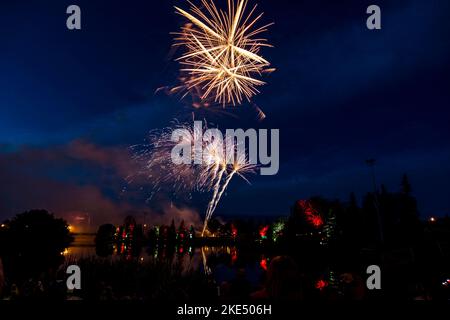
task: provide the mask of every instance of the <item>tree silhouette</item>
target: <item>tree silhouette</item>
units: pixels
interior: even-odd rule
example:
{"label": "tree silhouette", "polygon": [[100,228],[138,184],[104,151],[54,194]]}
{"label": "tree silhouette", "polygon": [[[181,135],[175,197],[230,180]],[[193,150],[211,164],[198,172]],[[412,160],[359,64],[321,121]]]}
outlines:
{"label": "tree silhouette", "polygon": [[364,231],[363,237],[361,240],[365,246],[372,247],[376,246],[380,242],[379,227],[379,222],[376,204],[376,195],[371,192],[366,194],[363,200],[362,211],[362,227]]}
{"label": "tree silhouette", "polygon": [[208,230],[213,234],[217,233],[220,229],[222,225],[218,219],[214,218],[210,220],[208,224]]}
{"label": "tree silhouette", "polygon": [[404,174],[402,178],[401,185],[401,190],[403,194],[409,195],[412,191],[412,189],[407,174]]}
{"label": "tree silhouette", "polygon": [[402,238],[403,242],[411,246],[420,238],[421,228],[419,219],[419,215],[417,207],[417,202],[415,198],[411,195],[412,189],[408,178],[406,174],[402,177],[401,186],[401,191],[398,197],[398,205],[400,234]]}
{"label": "tree silhouette", "polygon": [[48,212],[44,210],[33,210],[18,215],[10,221],[2,233],[0,245],[0,255],[4,262],[6,273],[12,278],[23,278],[36,275],[52,267],[56,267],[63,259],[61,253],[69,246],[73,239],[69,232],[67,223],[62,219],[58,219]]}
{"label": "tree silhouette", "polygon": [[173,218],[170,226],[168,230],[168,241],[170,244],[174,244],[176,241],[176,236],[177,232],[176,231],[175,222]]}
{"label": "tree silhouette", "polygon": [[109,224],[105,224],[100,226],[97,232],[95,240],[96,247],[96,251],[97,255],[101,257],[105,257],[112,254],[114,250],[114,245],[116,229],[115,225]]}
{"label": "tree silhouette", "polygon": [[343,216],[338,218],[338,223],[342,232],[342,239],[343,247],[348,249],[353,255],[353,251],[358,250],[361,245],[361,238],[363,230],[362,221],[362,213],[359,207],[357,202],[356,195],[352,192],[350,196],[348,205],[345,207]]}

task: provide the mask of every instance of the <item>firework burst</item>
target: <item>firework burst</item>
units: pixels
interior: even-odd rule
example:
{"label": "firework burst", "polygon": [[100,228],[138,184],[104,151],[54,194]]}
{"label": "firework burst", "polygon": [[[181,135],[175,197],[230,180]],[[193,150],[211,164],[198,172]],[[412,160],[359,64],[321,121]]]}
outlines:
{"label": "firework burst", "polygon": [[244,99],[249,100],[259,92],[258,87],[266,84],[259,79],[263,73],[271,72],[270,63],[260,55],[261,48],[271,46],[266,39],[259,38],[260,34],[266,31],[271,24],[256,27],[263,14],[255,15],[256,5],[246,15],[247,0],[228,0],[228,7],[226,11],[217,8],[212,0],[202,0],[202,9],[189,2],[191,6],[189,12],[175,6],[177,13],[188,19],[189,23],[183,26],[180,32],[175,33],[175,46],[182,46],[186,52],[178,60],[182,66],[181,71],[187,74],[182,86],[175,89],[183,88],[187,93],[197,91],[202,101],[211,101],[224,105],[240,105]]}
{"label": "firework burst", "polygon": [[[149,144],[138,146],[134,146],[135,160],[141,162],[143,170],[139,173],[152,182],[153,188],[152,195],[168,186],[174,194],[181,192],[211,192],[212,195],[207,207],[202,235],[206,232],[208,223],[227,189],[233,177],[238,176],[249,183],[245,175],[255,172],[257,165],[249,163],[247,154],[238,152],[240,146],[235,143],[231,144],[227,137],[224,142],[219,140],[211,142],[202,142],[202,155],[198,155],[194,152],[191,156],[191,164],[175,164],[172,160],[172,151],[175,146],[181,144],[190,145],[192,149],[195,144],[195,137],[200,136],[207,130],[207,126],[199,127],[175,122],[173,126],[150,133]],[[232,163],[227,163],[227,145],[233,145],[234,160]],[[179,141],[174,142],[172,138],[172,132],[177,129],[185,133]]]}

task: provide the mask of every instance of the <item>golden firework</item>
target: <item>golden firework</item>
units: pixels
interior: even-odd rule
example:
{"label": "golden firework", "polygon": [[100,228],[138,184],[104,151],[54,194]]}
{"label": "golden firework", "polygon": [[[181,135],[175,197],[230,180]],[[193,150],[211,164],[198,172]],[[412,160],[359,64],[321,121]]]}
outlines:
{"label": "golden firework", "polygon": [[236,105],[242,104],[244,99],[249,100],[259,92],[258,87],[266,83],[259,79],[263,74],[275,70],[269,68],[270,63],[259,54],[262,47],[272,47],[265,39],[259,38],[260,34],[266,31],[269,24],[259,27],[255,27],[263,14],[255,15],[256,5],[246,15],[247,0],[228,0],[228,7],[226,11],[217,8],[212,0],[202,0],[202,9],[189,2],[191,6],[189,12],[175,6],[177,13],[188,19],[189,23],[182,27],[180,32],[176,33],[175,45],[184,47],[186,51],[178,60],[182,66],[181,72],[188,74],[183,85],[187,91],[200,90],[200,96],[202,100],[211,100],[224,106],[229,104]]}

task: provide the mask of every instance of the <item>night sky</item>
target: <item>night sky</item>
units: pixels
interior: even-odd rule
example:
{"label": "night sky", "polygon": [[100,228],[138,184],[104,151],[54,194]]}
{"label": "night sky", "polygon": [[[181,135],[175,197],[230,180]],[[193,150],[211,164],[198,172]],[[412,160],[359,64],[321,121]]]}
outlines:
{"label": "night sky", "polygon": [[[278,70],[264,79],[268,83],[253,101],[268,115],[264,122],[255,121],[254,109],[248,104],[223,111],[211,110],[199,112],[197,117],[204,117],[223,128],[278,128],[281,138],[279,174],[273,177],[252,176],[252,186],[235,179],[217,211],[218,216],[287,214],[294,201],[316,195],[347,201],[352,190],[360,199],[372,189],[370,172],[364,160],[377,158],[376,177],[379,184],[384,183],[389,191],[399,190],[402,174],[408,173],[422,217],[450,215],[449,179],[450,175],[450,34],[450,1],[413,0],[409,1],[260,0],[258,9],[265,12],[264,22],[276,22],[266,36],[275,47],[264,50],[263,54]],[[97,223],[110,222],[130,212],[138,215],[142,212],[191,215],[192,219],[207,208],[205,195],[172,199],[168,194],[160,194],[147,201],[149,189],[145,181],[126,182],[137,169],[130,156],[130,146],[144,143],[150,130],[168,126],[173,119],[189,119],[192,110],[179,98],[155,92],[157,88],[176,84],[178,73],[170,32],[176,31],[186,21],[174,13],[174,5],[186,8],[188,3],[180,0],[86,1],[7,1],[0,2],[0,220],[29,209],[44,208],[63,216],[75,212],[89,212]],[[66,27],[66,7],[71,4],[80,5],[82,13],[82,31],[69,31]],[[366,7],[371,4],[380,5],[382,12],[382,30],[371,31],[366,28]]]}

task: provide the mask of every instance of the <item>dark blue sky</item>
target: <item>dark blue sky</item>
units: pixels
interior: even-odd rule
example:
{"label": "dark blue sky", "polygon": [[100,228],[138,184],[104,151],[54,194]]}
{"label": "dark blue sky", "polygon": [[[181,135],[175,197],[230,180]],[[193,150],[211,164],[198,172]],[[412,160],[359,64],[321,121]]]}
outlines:
{"label": "dark blue sky", "polygon": [[[267,113],[267,119],[260,124],[253,121],[254,114],[249,104],[226,113],[208,112],[199,114],[224,127],[256,127],[279,128],[281,137],[281,165],[279,175],[272,177],[252,177],[252,186],[235,180],[217,212],[221,216],[241,214],[286,214],[294,200],[319,194],[345,201],[352,190],[361,198],[371,188],[369,171],[364,162],[368,158],[377,158],[377,179],[392,191],[398,190],[402,174],[409,174],[422,216],[450,214],[447,180],[450,176],[450,89],[450,4],[447,0],[345,1],[321,0],[289,1],[285,0],[271,1],[259,1],[260,10],[265,12],[265,22],[276,22],[266,36],[275,47],[263,52],[278,70],[264,80],[269,83],[253,101]],[[147,189],[127,184],[124,178],[135,169],[128,156],[129,145],[142,143],[150,130],[167,126],[173,118],[184,118],[190,113],[177,98],[154,93],[156,88],[176,83],[177,66],[171,53],[172,36],[168,33],[176,30],[184,21],[174,13],[173,5],[188,7],[183,0],[83,1],[33,1],[25,2],[7,0],[0,3],[0,195],[0,219],[34,207],[47,208],[58,213],[86,211],[104,220],[126,211],[163,210],[164,195],[145,203]],[[370,31],[365,26],[367,5],[376,3],[382,8],[382,30]],[[66,30],[66,6],[77,3],[82,9],[82,31]],[[177,199],[180,210],[203,212],[206,204],[201,199]]]}

